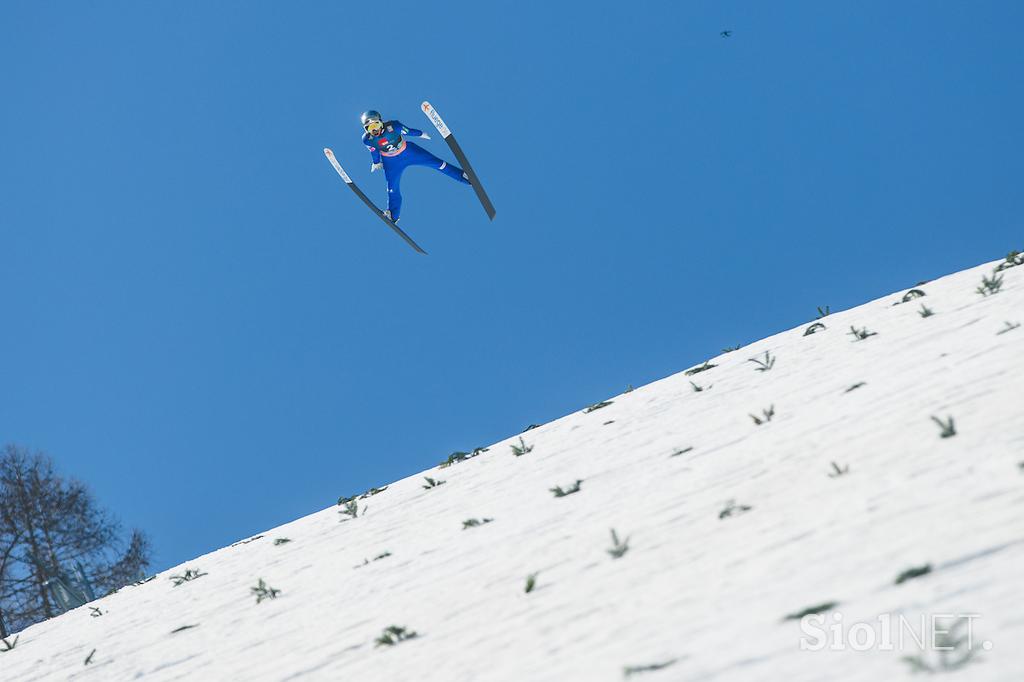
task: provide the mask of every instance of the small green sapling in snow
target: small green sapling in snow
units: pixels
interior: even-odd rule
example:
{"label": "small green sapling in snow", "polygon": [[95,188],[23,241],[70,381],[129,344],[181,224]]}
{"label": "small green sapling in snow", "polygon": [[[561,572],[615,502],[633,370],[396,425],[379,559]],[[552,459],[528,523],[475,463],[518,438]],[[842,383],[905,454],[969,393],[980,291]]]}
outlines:
{"label": "small green sapling in snow", "polygon": [[522,437],[520,437],[518,446],[514,444],[511,445],[512,450],[514,455],[518,457],[525,455],[533,450],[533,446],[528,446],[525,442]]}
{"label": "small green sapling in snow", "polygon": [[997,335],[1001,335],[1014,330],[1020,327],[1022,325],[1019,323],[1012,323],[1006,320],[1004,328],[1001,331],[997,332]]}
{"label": "small green sapling in snow", "polygon": [[752,414],[749,415],[752,419],[756,425],[761,425],[772,420],[775,412],[773,405],[768,408],[762,410],[763,418],[759,418],[759,417]]}
{"label": "small green sapling in snow", "polygon": [[533,591],[536,585],[536,579],[539,574],[535,572],[528,575],[526,580],[525,589],[524,588],[525,593],[529,593]]}
{"label": "small green sapling in snow", "polygon": [[737,505],[734,500],[729,500],[724,508],[719,515],[719,520],[743,514],[751,510],[752,507],[745,505]]}
{"label": "small green sapling in snow", "polygon": [[854,341],[858,341],[866,339],[871,336],[877,335],[877,332],[870,332],[866,327],[861,329],[851,326],[849,334],[854,336]]}
{"label": "small green sapling in snow", "polygon": [[771,356],[770,351],[765,351],[763,360],[756,358],[749,359],[748,362],[752,362],[758,365],[754,370],[764,372],[771,370],[775,363],[775,357]]}
{"label": "small green sapling in snow", "polygon": [[940,437],[943,438],[948,438],[956,435],[957,431],[956,431],[953,418],[950,415],[945,422],[934,416],[930,418],[941,428]]}
{"label": "small green sapling in snow", "polygon": [[[343,521],[349,520],[357,518],[360,511],[357,500],[352,499],[347,502],[342,510],[339,510],[339,514],[345,515],[349,517],[349,519],[343,519]],[[362,511],[365,514],[367,507],[364,506]]]}
{"label": "small green sapling in snow", "polygon": [[375,646],[393,646],[400,642],[415,638],[419,635],[414,631],[409,630],[403,626],[397,626],[393,625],[384,629],[381,634],[376,640]]}
{"label": "small green sapling in snow", "polygon": [[564,497],[576,493],[580,491],[580,485],[582,480],[577,479],[573,485],[568,487],[564,490],[559,486],[548,489],[553,493],[555,497]]}
{"label": "small green sapling in snow", "polygon": [[183,575],[178,575],[170,576],[169,579],[174,582],[174,588],[185,583],[207,575],[207,573],[200,572],[199,570],[187,569]]}
{"label": "small green sapling in snow", "polygon": [[906,581],[926,575],[932,572],[932,568],[931,564],[926,564],[924,565],[910,568],[900,573],[895,580],[895,585],[899,585]]}
{"label": "small green sapling in snow", "polygon": [[999,292],[1003,284],[1003,276],[996,271],[993,274],[991,278],[983,276],[982,284],[977,287],[976,291],[983,296],[991,295]]}
{"label": "small green sapling in snow", "polygon": [[257,599],[257,604],[261,603],[264,599],[275,599],[281,590],[268,586],[261,577],[257,586],[250,588],[252,593],[256,595]]}
{"label": "small green sapling in snow", "polygon": [[830,611],[840,604],[838,602],[830,601],[806,608],[794,613],[786,615],[783,620],[800,620],[806,616],[813,615],[817,615],[827,611]]}
{"label": "small green sapling in snow", "polygon": [[711,364],[710,361],[706,361],[703,365],[690,369],[684,372],[685,375],[690,376],[709,370],[717,366],[718,365]]}
{"label": "small green sapling in snow", "polygon": [[849,471],[849,465],[843,466],[845,467],[840,467],[834,460],[831,464],[833,468],[833,472],[828,474],[830,478],[836,478],[843,475],[847,474]]}
{"label": "small green sapling in snow", "polygon": [[628,679],[633,675],[646,672],[657,671],[672,665],[676,662],[676,658],[671,660],[660,663],[632,666],[626,666],[623,670],[624,678]]}
{"label": "small green sapling in snow", "polygon": [[613,544],[612,548],[605,550],[611,555],[613,559],[621,558],[629,549],[628,544],[629,540],[628,536],[625,540],[620,541],[615,530],[611,529],[611,535]]}

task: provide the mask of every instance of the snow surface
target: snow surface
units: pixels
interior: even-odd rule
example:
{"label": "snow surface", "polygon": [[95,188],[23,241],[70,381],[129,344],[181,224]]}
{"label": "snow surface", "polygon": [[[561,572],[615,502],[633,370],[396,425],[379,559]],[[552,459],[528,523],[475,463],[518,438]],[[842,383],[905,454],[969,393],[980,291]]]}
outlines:
{"label": "snow surface", "polygon": [[[518,433],[469,460],[407,478],[362,501],[353,520],[332,507],[176,567],[149,581],[24,630],[14,650],[0,654],[0,680],[360,680],[365,681],[602,680],[898,680],[913,676],[907,655],[936,667],[942,653],[909,640],[895,649],[801,651],[801,623],[784,617],[832,601],[839,605],[824,612],[825,628],[869,624],[878,637],[884,613],[917,624],[930,614],[972,614],[974,659],[942,679],[1024,680],[1024,466],[1024,327],[997,333],[1024,319],[1024,266],[1005,270],[1003,291],[983,298],[975,290],[996,262],[919,285],[926,297],[898,305],[905,290],[823,319],[828,329],[804,337],[810,322],[710,360],[717,367],[692,375],[681,373],[609,399],[613,403],[588,413],[581,410],[521,435],[532,452],[514,457]],[[374,646],[384,627],[404,626],[419,636],[391,646]],[[261,578],[281,594],[258,603],[251,590]],[[895,585],[900,572],[931,563],[932,573]],[[617,560],[609,554],[613,527],[630,548]],[[956,436],[942,438],[934,417],[955,419]],[[549,489],[580,480],[580,492],[557,499]],[[777,360],[768,372],[747,361],[769,351]],[[168,578],[190,569],[208,574],[177,586]],[[773,405],[774,419],[759,426],[750,418]],[[877,334],[855,341],[851,325]],[[424,475],[446,482],[424,490]],[[536,574],[536,589],[524,592],[528,574]],[[470,518],[494,521],[464,530]],[[833,462],[850,470],[830,478]],[[719,518],[733,499],[736,513]],[[922,318],[921,303],[936,313]]]}

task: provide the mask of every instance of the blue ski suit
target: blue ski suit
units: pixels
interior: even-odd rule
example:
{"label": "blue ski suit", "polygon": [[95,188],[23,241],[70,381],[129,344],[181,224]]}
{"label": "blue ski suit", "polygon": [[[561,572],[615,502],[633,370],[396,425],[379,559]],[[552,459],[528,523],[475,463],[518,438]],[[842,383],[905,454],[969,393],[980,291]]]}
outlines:
{"label": "blue ski suit", "polygon": [[407,140],[403,136],[422,137],[422,131],[405,126],[396,119],[384,123],[383,131],[375,137],[366,132],[361,139],[370,152],[372,163],[383,163],[388,195],[387,206],[393,220],[399,220],[402,201],[400,190],[400,182],[402,174],[407,167],[415,165],[433,168],[464,184],[471,184],[464,176],[463,170],[440,159],[421,147]]}

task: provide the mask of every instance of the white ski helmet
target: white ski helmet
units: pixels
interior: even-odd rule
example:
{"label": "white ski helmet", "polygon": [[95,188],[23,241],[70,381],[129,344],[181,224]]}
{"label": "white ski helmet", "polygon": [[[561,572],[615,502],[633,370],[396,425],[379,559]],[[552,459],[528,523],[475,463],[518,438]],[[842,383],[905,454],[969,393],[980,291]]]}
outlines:
{"label": "white ski helmet", "polygon": [[383,122],[381,114],[377,111],[373,110],[367,110],[361,114],[360,119],[365,131],[366,129],[369,133],[371,127],[378,129],[378,130],[383,127]]}

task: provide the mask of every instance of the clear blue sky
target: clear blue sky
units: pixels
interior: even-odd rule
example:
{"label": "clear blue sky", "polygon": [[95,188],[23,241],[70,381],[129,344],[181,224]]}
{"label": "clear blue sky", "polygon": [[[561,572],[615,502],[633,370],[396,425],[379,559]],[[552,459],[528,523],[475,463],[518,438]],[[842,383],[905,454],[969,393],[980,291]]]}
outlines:
{"label": "clear blue sky", "polygon": [[[63,472],[88,482],[103,505],[152,536],[161,569],[332,504],[338,497],[424,470],[454,451],[487,444],[637,385],[674,373],[720,351],[810,320],[817,305],[841,308],[1021,249],[1024,4],[1016,2],[664,2],[614,3],[500,2],[53,2],[6,0],[0,7],[0,439],[49,452]],[[490,224],[470,190],[426,169],[405,174],[403,225],[431,254],[413,253],[346,190],[321,153],[328,145],[373,198],[383,201],[383,177],[371,175],[357,115],[367,107],[426,129],[421,100],[434,102],[463,145],[499,211]],[[437,135],[426,148],[451,159]]]}

